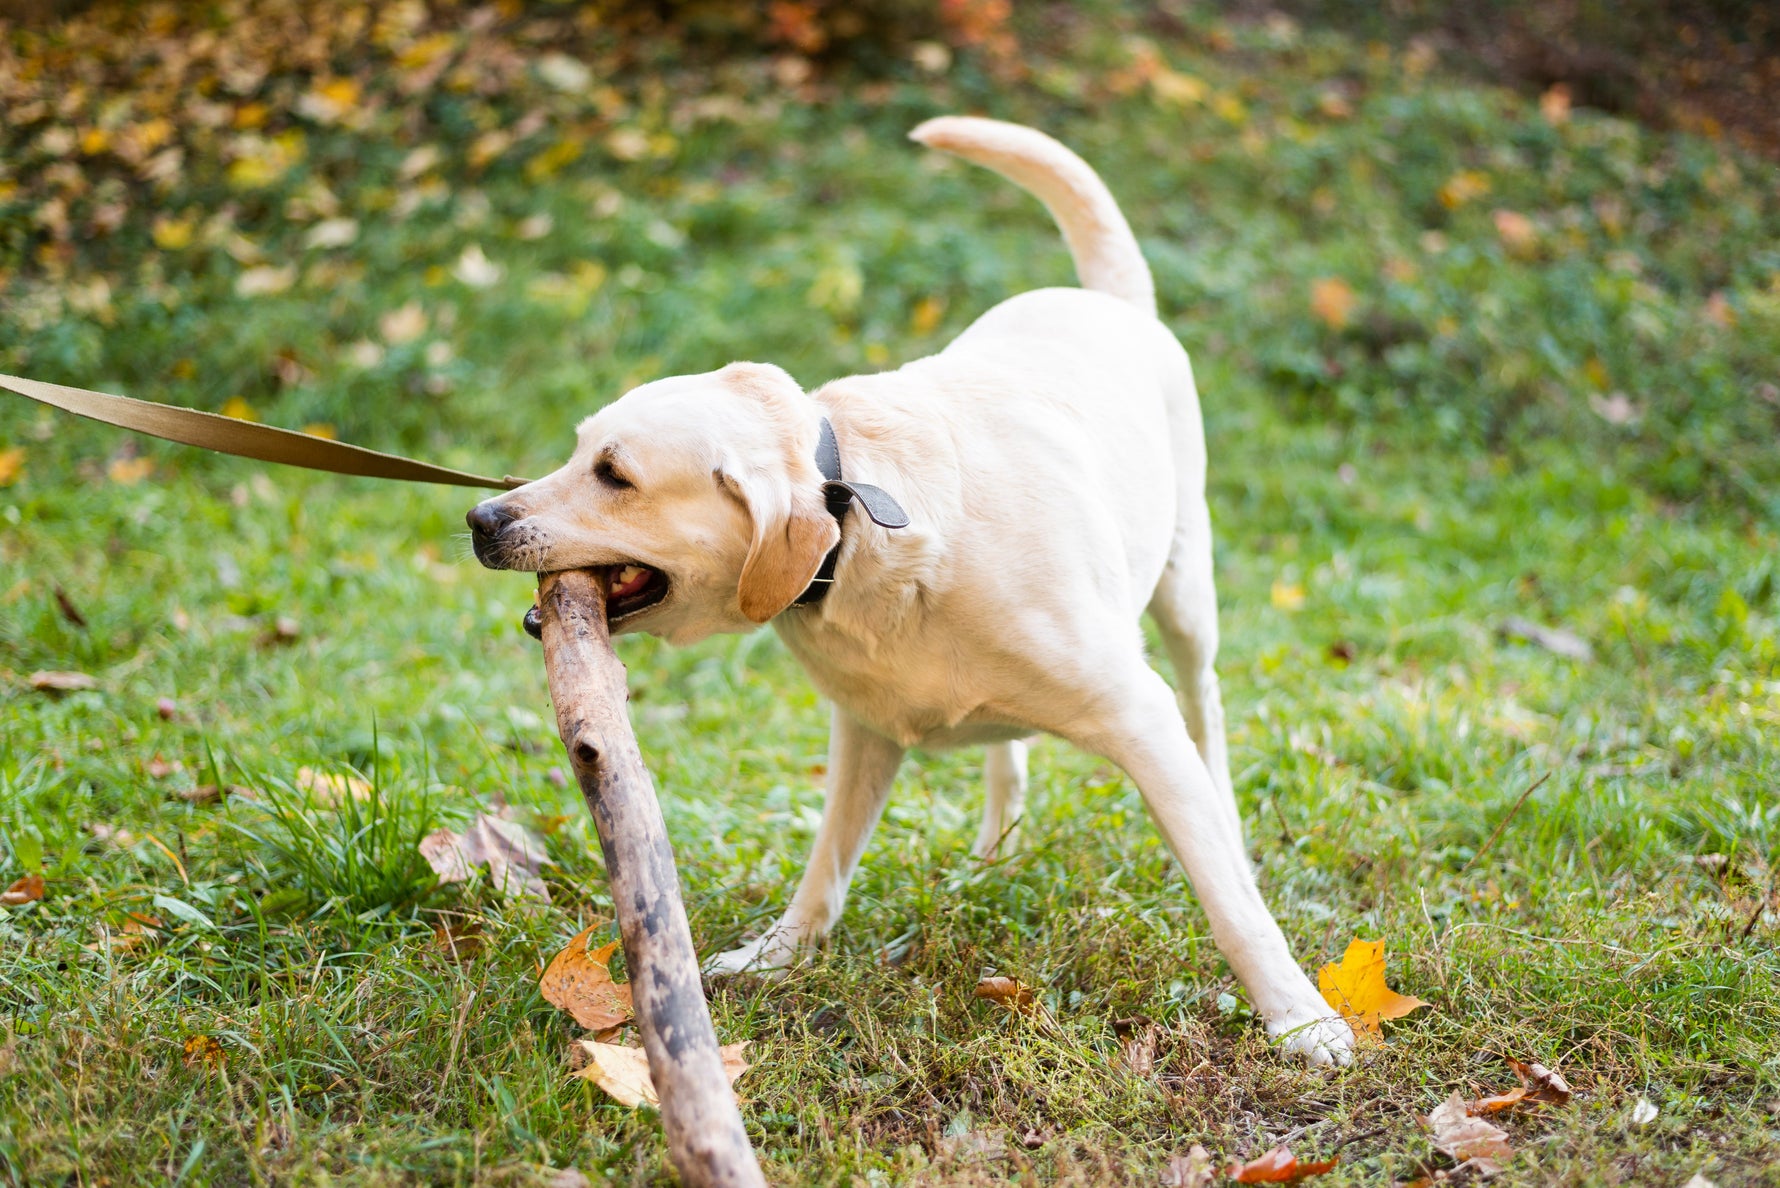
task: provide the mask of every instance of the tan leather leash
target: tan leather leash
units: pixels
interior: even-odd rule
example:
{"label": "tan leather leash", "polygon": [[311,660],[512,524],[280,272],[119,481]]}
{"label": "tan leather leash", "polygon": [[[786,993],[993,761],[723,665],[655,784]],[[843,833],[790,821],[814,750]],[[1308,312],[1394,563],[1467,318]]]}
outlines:
{"label": "tan leather leash", "polygon": [[179,443],[257,460],[355,476],[510,490],[528,481],[512,476],[494,479],[320,437],[202,411],[0,374],[0,388],[82,417]]}

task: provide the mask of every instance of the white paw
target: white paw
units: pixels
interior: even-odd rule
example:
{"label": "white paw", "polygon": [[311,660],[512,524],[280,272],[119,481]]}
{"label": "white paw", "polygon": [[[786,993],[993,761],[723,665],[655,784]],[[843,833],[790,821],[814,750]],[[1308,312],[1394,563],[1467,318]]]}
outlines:
{"label": "white paw", "polygon": [[1314,1005],[1306,1004],[1281,1012],[1268,1022],[1267,1029],[1270,1036],[1280,1041],[1283,1054],[1289,1058],[1302,1058],[1313,1066],[1347,1066],[1353,1059],[1356,1043],[1353,1029],[1339,1014],[1319,1000]]}
{"label": "white paw", "polygon": [[713,977],[723,977],[747,972],[760,973],[782,969],[791,964],[797,952],[796,942],[787,938],[782,931],[775,929],[754,940],[735,949],[712,956],[703,963],[703,973]]}

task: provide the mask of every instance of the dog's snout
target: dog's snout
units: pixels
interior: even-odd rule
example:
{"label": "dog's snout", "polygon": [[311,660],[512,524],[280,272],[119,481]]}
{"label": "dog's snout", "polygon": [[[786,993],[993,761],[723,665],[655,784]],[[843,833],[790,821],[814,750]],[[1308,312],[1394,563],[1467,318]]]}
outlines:
{"label": "dog's snout", "polygon": [[517,517],[513,512],[502,506],[499,500],[488,500],[476,505],[467,513],[466,522],[474,534],[485,537],[491,537],[496,535]]}

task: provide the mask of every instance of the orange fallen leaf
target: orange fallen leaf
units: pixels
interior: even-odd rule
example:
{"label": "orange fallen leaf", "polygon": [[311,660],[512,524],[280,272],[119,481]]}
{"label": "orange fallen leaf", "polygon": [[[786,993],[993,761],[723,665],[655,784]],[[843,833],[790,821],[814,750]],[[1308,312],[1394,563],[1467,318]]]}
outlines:
{"label": "orange fallen leaf", "polygon": [[1418,998],[1398,994],[1385,984],[1384,941],[1364,941],[1354,938],[1339,963],[1326,964],[1319,972],[1318,985],[1323,998],[1362,1033],[1377,1038],[1382,1037],[1381,1020],[1396,1019],[1428,1004]]}
{"label": "orange fallen leaf", "polygon": [[1332,329],[1340,330],[1349,323],[1357,300],[1355,293],[1345,280],[1338,277],[1324,277],[1314,280],[1311,285],[1310,308],[1314,316]]}
{"label": "orange fallen leaf", "polygon": [[[658,1108],[660,1103],[651,1078],[644,1049],[627,1047],[590,1040],[578,1040],[574,1053],[586,1063],[571,1075],[593,1082],[622,1105],[634,1108],[644,1104]],[[732,1085],[750,1067],[745,1055],[749,1040],[722,1046],[719,1050],[726,1076]]]}
{"label": "orange fallen leaf", "polygon": [[1528,1064],[1509,1058],[1507,1062],[1526,1087],[1528,1100],[1558,1104],[1568,1104],[1572,1094],[1571,1088],[1560,1074],[1537,1063]]}
{"label": "orange fallen leaf", "polygon": [[0,450],[0,487],[12,486],[23,474],[26,450],[22,447],[13,446]]}
{"label": "orange fallen leaf", "polygon": [[0,896],[0,904],[14,906],[43,899],[46,891],[45,881],[39,873],[22,877],[10,885]]}
{"label": "orange fallen leaf", "polygon": [[1338,1159],[1308,1163],[1300,1162],[1288,1147],[1281,1144],[1256,1159],[1244,1164],[1232,1164],[1225,1169],[1224,1175],[1240,1183],[1291,1183],[1308,1177],[1327,1173],[1339,1163]]}
{"label": "orange fallen leaf", "polygon": [[547,1001],[571,1014],[582,1027],[596,1032],[613,1028],[629,1020],[632,1014],[632,986],[612,981],[608,962],[620,942],[615,940],[591,952],[586,949],[586,938],[601,925],[596,923],[576,934],[552,960],[540,979],[539,991]]}
{"label": "orange fallen leaf", "polygon": [[1014,978],[1002,976],[981,977],[973,990],[975,997],[998,1003],[1023,1013],[1030,1013],[1035,1009],[1036,1001],[1033,991]]}

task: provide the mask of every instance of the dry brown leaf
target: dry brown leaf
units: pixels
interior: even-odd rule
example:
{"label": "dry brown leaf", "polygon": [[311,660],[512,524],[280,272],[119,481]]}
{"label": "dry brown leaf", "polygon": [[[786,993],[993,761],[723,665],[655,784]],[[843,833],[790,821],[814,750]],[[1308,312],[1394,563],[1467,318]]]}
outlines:
{"label": "dry brown leaf", "polygon": [[1207,1150],[1202,1145],[1194,1144],[1185,1155],[1173,1156],[1161,1172],[1161,1183],[1164,1188],[1209,1188],[1217,1174]]}
{"label": "dry brown leaf", "polygon": [[1432,1143],[1438,1150],[1485,1176],[1495,1175],[1514,1154],[1506,1132],[1481,1118],[1470,1115],[1463,1097],[1456,1091],[1431,1113],[1426,1121],[1432,1132]]}
{"label": "dry brown leaf", "polygon": [[76,628],[85,629],[89,626],[85,617],[62,587],[58,585],[53,588],[53,596],[63,617]]}
{"label": "dry brown leaf", "polygon": [[1526,1087],[1528,1100],[1558,1104],[1568,1104],[1572,1095],[1571,1088],[1560,1074],[1538,1063],[1526,1064],[1509,1057],[1507,1062]]}
{"label": "dry brown leaf", "polygon": [[571,1014],[581,1026],[593,1031],[612,1029],[628,1021],[632,1015],[631,985],[612,982],[608,961],[621,943],[615,940],[591,952],[586,949],[586,938],[604,924],[594,924],[576,934],[552,960],[540,979],[539,991],[547,1001]]}
{"label": "dry brown leaf", "polygon": [[1154,1021],[1144,1016],[1136,1016],[1132,1018],[1114,1021],[1113,1026],[1121,1044],[1121,1054],[1127,1070],[1134,1076],[1143,1077],[1150,1075],[1154,1070],[1160,1029]]}
{"label": "dry brown leaf", "polygon": [[177,761],[169,761],[158,752],[152,758],[144,763],[144,771],[151,779],[163,779],[183,770],[183,764]]}
{"label": "dry brown leaf", "polygon": [[1327,1173],[1339,1163],[1338,1159],[1306,1163],[1300,1162],[1287,1146],[1282,1145],[1245,1164],[1231,1164],[1224,1171],[1225,1176],[1240,1183],[1291,1183],[1308,1177]]}
{"label": "dry brown leaf", "polygon": [[[650,1076],[645,1051],[641,1048],[624,1047],[592,1040],[578,1040],[575,1045],[576,1055],[586,1062],[571,1075],[593,1082],[622,1105],[634,1108],[641,1105],[659,1107],[659,1099]],[[742,1041],[719,1048],[726,1076],[732,1086],[749,1067],[745,1054],[750,1041]]]}
{"label": "dry brown leaf", "polygon": [[30,685],[34,690],[49,692],[68,692],[97,689],[98,681],[92,676],[83,672],[45,670],[32,673],[29,679]]}
{"label": "dry brown leaf", "polygon": [[464,925],[454,925],[449,922],[442,923],[435,927],[433,935],[435,946],[452,960],[461,963],[471,961],[481,954],[486,943],[474,921]]}
{"label": "dry brown leaf", "polygon": [[16,880],[0,896],[0,905],[13,906],[44,899],[46,891],[45,882],[41,874],[31,874]]}
{"label": "dry brown leaf", "polygon": [[1326,1002],[1340,1012],[1358,1031],[1375,1038],[1382,1037],[1381,1020],[1396,1019],[1428,1004],[1420,999],[1396,993],[1385,984],[1384,941],[1365,941],[1355,938],[1348,947],[1340,963],[1327,964],[1319,971],[1318,986]]}
{"label": "dry brown leaf", "polygon": [[419,851],[443,883],[467,881],[474,866],[487,865],[491,884],[503,895],[530,897],[549,902],[549,893],[538,872],[549,860],[542,839],[518,823],[487,814],[479,814],[461,834],[443,828],[428,835],[418,843]]}

